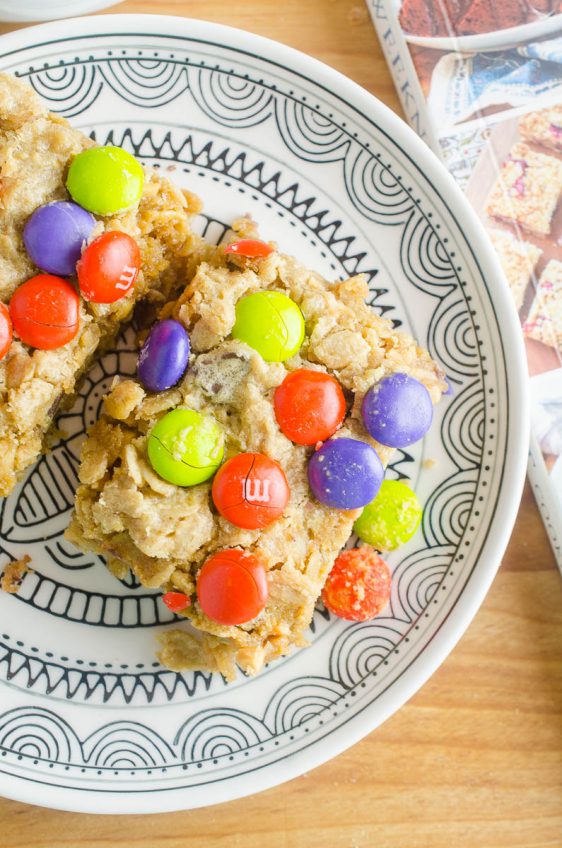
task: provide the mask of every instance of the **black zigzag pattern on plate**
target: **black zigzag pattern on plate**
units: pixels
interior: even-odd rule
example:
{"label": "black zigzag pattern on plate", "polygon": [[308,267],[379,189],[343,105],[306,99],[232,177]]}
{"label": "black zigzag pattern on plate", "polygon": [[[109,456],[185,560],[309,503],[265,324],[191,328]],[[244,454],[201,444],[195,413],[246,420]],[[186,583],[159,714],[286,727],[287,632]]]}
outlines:
{"label": "black zigzag pattern on plate", "polygon": [[368,279],[372,305],[382,314],[392,310],[392,305],[378,302],[388,290],[372,285],[379,270],[366,263],[367,254],[356,247],[356,236],[350,234],[342,219],[329,210],[317,196],[307,194],[299,182],[264,159],[256,161],[249,153],[213,140],[197,141],[191,132],[176,139],[172,133],[130,127],[107,132],[100,136],[99,132],[92,132],[90,137],[103,144],[114,144],[128,149],[141,159],[155,160],[158,164],[168,162],[195,167],[218,174],[226,181],[235,181],[290,213],[292,226],[299,222],[308,229],[312,244],[315,238],[332,254],[339,266],[338,272],[349,275],[363,273]]}
{"label": "black zigzag pattern on plate", "polygon": [[66,661],[45,658],[9,643],[0,636],[0,665],[4,678],[12,684],[70,700],[77,698],[102,704],[119,702],[125,704],[138,703],[142,694],[144,703],[151,703],[160,698],[171,700],[181,696],[188,698],[210,689],[213,675],[198,670],[191,675],[181,675],[165,669],[148,667],[142,671],[92,668],[88,662],[79,667]]}
{"label": "black zigzag pattern on plate", "polygon": [[[234,759],[280,742],[281,735],[302,733],[343,712],[368,676],[377,674],[380,664],[385,665],[432,604],[465,535],[478,484],[485,431],[483,424],[485,370],[477,327],[446,240],[412,188],[379,151],[368,149],[373,140],[363,141],[314,104],[305,103],[265,82],[227,68],[208,68],[191,55],[188,41],[182,60],[111,57],[110,51],[84,62],[60,62],[55,67],[31,68],[26,74],[39,93],[64,115],[86,114],[105,85],[125,101],[150,109],[177,100],[178,112],[198,109],[232,134],[260,125],[276,133],[289,153],[308,166],[335,163],[341,173],[349,200],[363,221],[397,229],[400,235],[400,258],[404,280],[430,298],[433,305],[427,344],[459,389],[452,398],[442,426],[443,444],[456,469],[449,479],[441,480],[426,505],[423,527],[425,547],[408,555],[396,568],[390,614],[374,622],[345,628],[333,642],[328,666],[313,677],[292,680],[275,692],[262,716],[226,708],[199,711],[175,731],[174,738],[168,742],[144,726],[126,723],[104,725],[85,741],[49,711],[36,709],[37,721],[27,709],[9,711],[0,722],[0,741],[8,751],[24,750],[29,735],[25,729],[32,721],[42,728],[40,735],[53,762],[84,766],[93,751],[110,751],[114,732],[123,739],[124,751],[130,738],[131,757],[140,773],[160,762],[153,754],[152,742],[159,745],[167,764],[177,763],[175,749],[191,764],[199,756],[198,766]],[[133,149],[139,156],[190,164],[239,181],[261,196],[287,208],[338,259],[345,273],[356,273],[367,257],[354,249],[354,235],[345,234],[343,221],[318,205],[315,197],[302,199],[298,184],[287,184],[267,161],[248,165],[249,158],[229,147],[218,148],[214,139],[196,147],[193,135],[186,131],[178,145],[171,133],[157,140],[158,130],[151,128],[138,138],[134,129],[117,132],[109,139]],[[366,268],[372,282],[377,270]],[[383,293],[372,287],[375,301]],[[103,765],[117,763],[107,756]],[[60,739],[60,750],[50,741]]]}

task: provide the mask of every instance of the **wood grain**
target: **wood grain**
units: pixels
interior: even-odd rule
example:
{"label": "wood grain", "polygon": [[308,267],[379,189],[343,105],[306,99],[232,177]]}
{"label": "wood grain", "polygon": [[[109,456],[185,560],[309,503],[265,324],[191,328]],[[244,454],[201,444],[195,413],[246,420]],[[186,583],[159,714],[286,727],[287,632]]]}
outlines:
{"label": "wood grain", "polygon": [[[468,631],[437,673],[404,708],[353,748],[331,762],[287,784],[252,797],[217,807],[162,816],[101,817],[67,814],[0,800],[0,844],[6,848],[291,848],[519,848],[562,847],[562,585],[535,503],[527,486],[509,549],[488,597]],[[370,90],[398,112],[398,99],[363,3],[346,0],[242,0],[234,4],[220,0],[147,0],[121,3],[111,9],[116,12],[158,12],[195,17],[226,23],[280,40],[325,61]],[[14,28],[0,25],[0,33]]]}

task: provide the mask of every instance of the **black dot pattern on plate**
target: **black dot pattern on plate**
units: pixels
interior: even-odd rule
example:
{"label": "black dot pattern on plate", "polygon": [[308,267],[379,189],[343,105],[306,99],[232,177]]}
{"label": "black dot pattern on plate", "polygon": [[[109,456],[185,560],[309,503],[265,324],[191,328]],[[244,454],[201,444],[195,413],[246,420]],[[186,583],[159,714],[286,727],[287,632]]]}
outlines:
{"label": "black dot pattern on plate", "polygon": [[[101,725],[91,735],[81,735],[51,709],[19,707],[0,715],[0,750],[3,756],[19,757],[35,768],[112,774],[126,780],[177,769],[187,774],[194,765],[202,776],[212,770],[255,768],[253,762],[301,745],[305,735],[317,740],[373,701],[372,680],[396,679],[415,657],[422,638],[447,611],[447,596],[467,578],[460,548],[470,547],[479,522],[470,523],[476,500],[491,502],[495,465],[481,466],[482,453],[498,433],[498,424],[487,415],[488,395],[494,392],[486,370],[502,366],[467,304],[473,286],[462,260],[471,253],[428,200],[424,180],[400,161],[390,162],[383,132],[371,132],[317,96],[238,66],[231,56],[225,68],[198,55],[198,46],[174,42],[174,52],[150,48],[92,49],[91,57],[61,58],[60,45],[43,45],[44,61],[17,69],[63,115],[87,123],[89,111],[104,90],[142,110],[163,108],[170,103],[188,103],[231,138],[265,124],[276,133],[287,154],[310,170],[336,166],[343,171],[348,203],[365,225],[400,233],[400,258],[404,285],[418,291],[431,305],[427,344],[455,387],[442,416],[441,439],[452,468],[440,477],[426,504],[422,528],[423,544],[395,565],[393,595],[387,612],[375,621],[346,627],[334,624],[324,610],[317,611],[311,631],[319,638],[330,632],[329,664],[314,676],[295,677],[280,685],[260,712],[212,706],[197,710],[164,734],[132,720]],[[172,133],[155,124],[144,130],[140,123],[101,134],[99,125],[94,131],[98,141],[120,144],[161,168],[172,162],[264,206],[301,233],[342,276],[365,272],[370,284],[373,305],[383,314],[393,311],[388,291],[375,285],[378,271],[357,249],[353,226],[305,195],[297,183],[289,188],[281,170],[276,181],[265,157],[260,169],[251,157],[230,159],[228,146],[211,137],[201,146],[187,126]],[[39,525],[37,487],[49,488],[56,481],[53,519],[69,510],[76,472],[80,432],[97,414],[109,370],[81,394],[82,406],[73,410],[76,436],[61,440],[49,458],[43,459],[1,513],[1,555],[10,557],[22,534]],[[62,669],[63,697],[73,699],[64,663],[88,676],[95,666],[81,658],[42,654],[38,646],[14,645],[9,633],[0,644],[0,666],[9,681],[32,688],[55,679],[55,668]],[[146,678],[159,679],[172,698],[209,686],[207,675],[173,675],[150,664],[103,663],[95,674],[122,678],[122,690],[133,704],[146,697]],[[101,563],[72,560],[72,552],[51,539],[45,550],[61,570],[98,567]],[[138,601],[138,618],[130,626],[143,625],[141,604],[155,606],[155,599],[130,585],[131,597]],[[28,574],[16,602],[32,605],[36,588]],[[219,240],[224,234],[224,223],[206,220],[202,226]],[[44,669],[34,679],[30,654]],[[400,477],[400,464],[413,461],[403,454],[393,470]],[[10,669],[10,658],[18,655],[19,669]],[[483,369],[486,352],[492,364]],[[112,742],[119,741],[119,760]]]}

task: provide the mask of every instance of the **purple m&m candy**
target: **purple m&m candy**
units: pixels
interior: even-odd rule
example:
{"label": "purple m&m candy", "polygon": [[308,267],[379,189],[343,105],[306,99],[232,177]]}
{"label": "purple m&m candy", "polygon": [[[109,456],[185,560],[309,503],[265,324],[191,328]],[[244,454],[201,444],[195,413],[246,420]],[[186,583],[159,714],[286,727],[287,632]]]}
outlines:
{"label": "purple m&m candy", "polygon": [[311,457],[308,469],[309,482],[314,496],[322,503],[330,507],[340,509],[352,509],[363,507],[374,499],[381,485],[385,470],[377,453],[371,446],[358,440],[343,437],[326,441]]}
{"label": "purple m&m candy", "polygon": [[188,334],[182,324],[172,319],[167,319],[156,323],[150,332],[140,351],[138,359],[138,377],[145,388],[154,392],[163,391],[172,387],[180,380],[187,368],[190,350],[190,346]]}
{"label": "purple m&m candy", "polygon": [[23,236],[26,249],[34,264],[48,273],[60,276],[69,276],[75,273],[75,266],[81,255],[83,246],[89,238],[96,223],[92,214],[76,204],[68,201],[61,201],[46,204],[36,209],[25,225]]}
{"label": "purple m&m candy", "polygon": [[362,403],[362,415],[365,426],[372,438],[385,445],[398,448],[410,445],[423,437],[431,425],[433,414],[433,407],[429,392],[421,382],[403,373],[395,373],[383,379],[369,389]]}

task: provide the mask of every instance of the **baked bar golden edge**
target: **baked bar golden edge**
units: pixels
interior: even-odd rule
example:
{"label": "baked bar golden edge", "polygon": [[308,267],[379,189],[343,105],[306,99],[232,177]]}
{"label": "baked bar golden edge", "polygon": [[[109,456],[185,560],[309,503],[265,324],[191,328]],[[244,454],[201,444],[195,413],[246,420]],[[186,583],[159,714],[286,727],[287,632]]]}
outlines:
{"label": "baked bar golden edge", "polygon": [[[202,240],[193,234],[191,227],[192,215],[201,208],[197,198],[151,170],[147,170],[142,198],[137,206],[121,214],[99,220],[92,237],[106,230],[120,230],[132,236],[139,244],[142,260],[142,271],[132,291],[116,303],[106,305],[80,302],[80,330],[71,342],[55,350],[34,350],[15,339],[0,366],[0,496],[8,495],[19,478],[48,446],[48,433],[58,408],[72,403],[78,381],[96,355],[109,346],[123,323],[131,317],[135,304],[142,299],[154,303],[166,301],[190,271],[191,264],[201,258],[205,251]],[[0,301],[7,304],[16,288],[39,271],[27,255],[23,241],[23,229],[26,221],[36,208],[51,201],[68,199],[65,183],[68,166],[75,155],[95,143],[62,118],[49,113],[29,86],[9,75],[0,74]]]}
{"label": "baked bar golden edge", "polygon": [[[353,436],[374,445],[385,465],[394,451],[371,440],[359,416],[362,398],[371,385],[392,372],[403,371],[423,382],[436,403],[447,388],[442,371],[425,350],[366,305],[367,285],[362,275],[331,284],[289,257],[276,252],[259,263],[227,256],[219,247],[197,268],[180,298],[164,306],[161,317],[176,317],[189,331],[193,354],[188,371],[178,386],[160,394],[148,394],[136,380],[118,381],[106,399],[103,416],[91,430],[83,450],[75,512],[66,537],[80,548],[105,555],[111,570],[120,577],[130,568],[145,586],[182,592],[194,598],[197,572],[208,555],[227,547],[241,547],[258,553],[268,568],[269,599],[264,612],[248,624],[230,627],[208,620],[195,601],[183,613],[193,626],[188,629],[168,629],[161,635],[160,661],[173,670],[201,669],[220,672],[231,680],[237,666],[254,675],[266,663],[306,643],[306,634],[320,591],[336,557],[348,539],[359,511],[331,510],[314,500],[308,487],[307,462],[312,450],[291,443],[277,428],[271,397],[288,372],[303,367],[325,370],[337,378],[350,399],[350,412],[337,436]],[[226,458],[241,451],[261,452],[278,461],[286,473],[292,495],[284,516],[261,531],[240,530],[218,515],[212,503],[210,482],[184,490],[165,482],[151,469],[146,448],[148,431],[163,414],[176,407],[188,407],[213,415],[226,433]],[[284,292],[299,305],[306,321],[306,339],[298,355],[285,363],[268,363],[244,343],[230,339],[237,301],[247,293],[271,289]],[[250,222],[237,222],[238,234],[253,234]]]}

